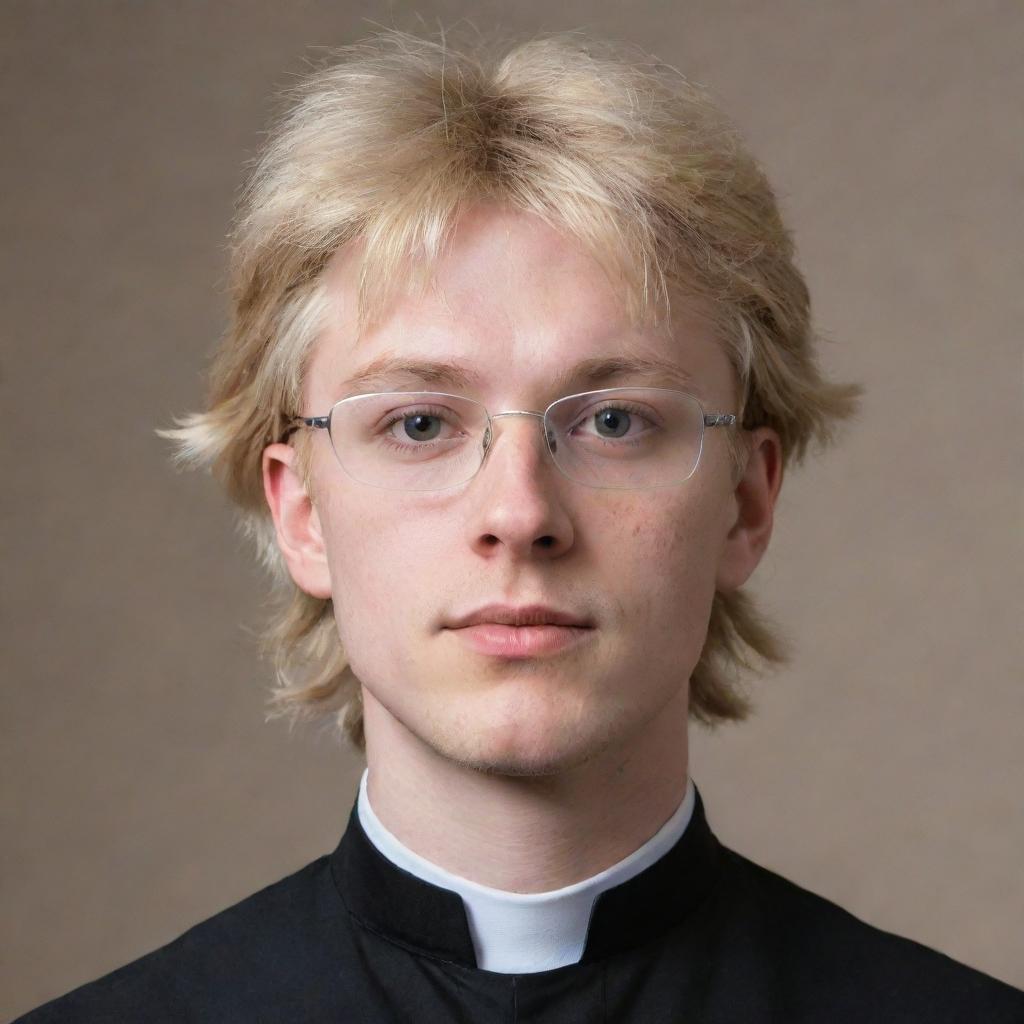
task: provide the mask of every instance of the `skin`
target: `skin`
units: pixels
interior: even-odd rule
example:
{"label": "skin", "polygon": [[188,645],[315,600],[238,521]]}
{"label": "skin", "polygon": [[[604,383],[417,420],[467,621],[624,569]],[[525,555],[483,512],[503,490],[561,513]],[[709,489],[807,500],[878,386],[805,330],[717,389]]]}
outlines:
{"label": "skin", "polygon": [[[312,500],[297,474],[294,448],[276,443],[263,452],[264,485],[281,550],[295,584],[312,595],[332,598],[339,634],[363,689],[370,801],[383,824],[413,850],[449,871],[486,885],[517,892],[547,891],[587,878],[626,856],[653,835],[680,804],[687,781],[687,682],[703,648],[714,592],[735,590],[750,577],[768,545],[782,474],[780,438],[767,427],[749,433],[749,459],[738,483],[720,429],[708,430],[697,473],[677,487],[640,491],[599,490],[571,482],[550,462],[536,418],[497,419],[495,442],[478,474],[464,486],[433,494],[389,491],[357,483],[340,470],[325,431],[314,432]],[[630,353],[670,359],[691,375],[709,411],[736,411],[736,381],[728,359],[694,304],[675,301],[671,327],[631,326],[620,295],[592,257],[534,216],[482,205],[465,214],[425,296],[400,296],[377,323],[360,335],[355,324],[356,249],[339,253],[326,271],[333,315],[311,354],[303,413],[323,415],[343,394],[338,384],[382,353],[458,359],[481,373],[481,388],[469,394],[491,410],[542,409],[557,397],[549,384],[559,371],[585,358]],[[444,622],[491,602],[547,604],[591,617],[596,626],[586,641],[553,655],[517,661],[473,652]],[[403,389],[452,390],[408,383]]]}

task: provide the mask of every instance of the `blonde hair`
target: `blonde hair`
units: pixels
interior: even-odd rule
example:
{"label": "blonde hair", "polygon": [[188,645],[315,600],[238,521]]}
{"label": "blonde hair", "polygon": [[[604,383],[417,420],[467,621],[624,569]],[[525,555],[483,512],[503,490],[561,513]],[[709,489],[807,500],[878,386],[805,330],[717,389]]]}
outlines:
{"label": "blonde hair", "polygon": [[[737,373],[742,427],[771,426],[781,437],[784,463],[802,459],[809,443],[828,444],[835,425],[854,411],[860,387],[827,382],[817,368],[807,289],[769,184],[735,131],[697,86],[644,52],[571,33],[546,36],[511,45],[477,39],[462,47],[387,30],[338,52],[291,93],[291,106],[273,131],[245,191],[232,245],[233,321],[210,366],[208,407],[160,434],[176,441],[178,464],[211,468],[223,482],[282,598],[266,628],[262,647],[277,667],[269,714],[300,720],[331,714],[356,746],[363,745],[360,691],[339,640],[331,601],[307,595],[292,582],[281,557],[262,487],[261,454],[266,445],[283,438],[289,419],[301,410],[304,368],[328,307],[322,273],[329,258],[349,243],[360,240],[359,323],[370,324],[399,289],[424,285],[461,211],[481,199],[535,214],[575,239],[603,264],[636,320],[668,315],[670,296],[684,292],[709,301],[721,341]],[[691,716],[707,725],[747,716],[751,704],[739,685],[740,670],[784,663],[785,645],[746,593],[715,595],[704,648],[690,681]],[[306,431],[295,435],[302,477],[311,485]],[[738,431],[732,454],[741,461],[743,433]]]}

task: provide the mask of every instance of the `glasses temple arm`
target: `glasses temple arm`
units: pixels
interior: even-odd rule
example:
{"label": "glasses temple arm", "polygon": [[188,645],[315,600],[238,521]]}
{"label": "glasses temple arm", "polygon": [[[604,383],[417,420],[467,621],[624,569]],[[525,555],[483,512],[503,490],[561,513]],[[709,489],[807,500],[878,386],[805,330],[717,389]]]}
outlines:
{"label": "glasses temple arm", "polygon": [[736,414],[714,413],[716,414],[704,414],[703,422],[705,427],[732,426],[736,424]]}

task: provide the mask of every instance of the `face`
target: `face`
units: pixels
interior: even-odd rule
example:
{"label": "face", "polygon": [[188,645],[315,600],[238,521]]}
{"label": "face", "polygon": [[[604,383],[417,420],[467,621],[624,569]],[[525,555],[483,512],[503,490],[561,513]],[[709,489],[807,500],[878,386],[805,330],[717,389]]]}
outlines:
{"label": "face", "polygon": [[[739,585],[761,555],[740,542],[742,511],[722,430],[707,430],[699,469],[680,486],[638,491],[594,489],[565,478],[550,460],[536,417],[507,417],[494,420],[495,439],[476,477],[461,486],[438,492],[400,492],[359,484],[339,467],[324,430],[312,436],[315,503],[300,548],[284,552],[294,578],[306,590],[332,596],[339,635],[367,698],[367,748],[373,744],[374,716],[389,716],[415,741],[453,761],[507,774],[547,773],[582,763],[610,745],[641,737],[669,707],[685,706],[687,681],[702,651],[715,587]],[[311,356],[304,413],[321,415],[348,392],[342,383],[382,355],[460,363],[478,377],[476,387],[459,389],[402,377],[374,390],[432,390],[466,394],[491,411],[543,409],[564,394],[605,387],[679,384],[624,376],[553,393],[552,382],[583,359],[629,355],[668,362],[690,377],[706,411],[736,411],[735,380],[727,358],[696,309],[675,308],[672,327],[632,327],[620,297],[598,265],[571,242],[529,215],[478,207],[460,221],[453,244],[424,298],[400,298],[374,327],[358,337],[355,322],[355,260],[341,255],[327,270],[335,313]],[[462,616],[488,605],[547,605],[591,624],[548,648],[515,657],[486,648],[480,631],[449,628]]]}

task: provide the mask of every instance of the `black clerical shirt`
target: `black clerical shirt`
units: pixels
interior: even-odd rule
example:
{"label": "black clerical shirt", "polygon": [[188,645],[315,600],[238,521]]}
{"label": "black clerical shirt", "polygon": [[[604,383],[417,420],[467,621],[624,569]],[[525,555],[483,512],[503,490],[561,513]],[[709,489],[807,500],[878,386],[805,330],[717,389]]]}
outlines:
{"label": "black clerical shirt", "polygon": [[666,855],[639,875],[597,897],[580,963],[534,974],[506,975],[478,969],[461,897],[410,875],[382,855],[364,834],[355,809],[335,851],[190,929],[173,942],[20,1018],[16,1024],[175,1022],[230,1024],[311,1024],[317,1022],[516,1024],[664,1023],[703,1024],[1024,1024],[1024,993],[912,941],[880,931],[723,846],[709,829],[699,791],[689,828]]}

